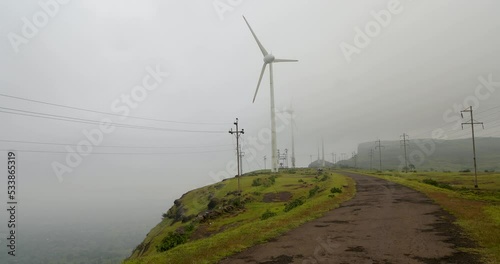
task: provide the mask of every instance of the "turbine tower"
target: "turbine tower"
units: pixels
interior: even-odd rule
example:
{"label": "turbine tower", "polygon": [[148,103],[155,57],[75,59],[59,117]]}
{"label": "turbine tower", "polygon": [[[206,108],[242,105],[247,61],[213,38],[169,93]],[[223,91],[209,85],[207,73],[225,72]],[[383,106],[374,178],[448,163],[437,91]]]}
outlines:
{"label": "turbine tower", "polygon": [[267,51],[258,39],[256,35],[248,22],[244,16],[243,17],[263,55],[264,64],[263,64],[253,100],[254,103],[255,101],[263,75],[268,64],[269,64],[270,80],[270,91],[271,123],[272,145],[272,157],[271,172],[278,172],[277,142],[276,137],[275,111],[274,100],[274,95],[273,72],[273,63],[284,62],[296,62],[299,60],[282,59],[278,59],[272,54],[267,52]]}
{"label": "turbine tower", "polygon": [[292,168],[294,168],[296,167],[295,162],[296,161],[295,156],[295,148],[294,143],[295,139],[294,138],[294,131],[296,128],[296,124],[294,118],[294,111],[291,105],[289,112],[288,110],[289,115],[290,113],[291,119],[291,128],[292,146],[292,155],[291,159],[292,163]]}

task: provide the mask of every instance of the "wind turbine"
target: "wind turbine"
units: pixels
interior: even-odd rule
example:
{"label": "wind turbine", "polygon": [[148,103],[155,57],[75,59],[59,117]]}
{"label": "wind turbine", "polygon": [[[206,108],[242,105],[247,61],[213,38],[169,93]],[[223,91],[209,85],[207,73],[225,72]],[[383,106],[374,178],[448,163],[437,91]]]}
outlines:
{"label": "wind turbine", "polygon": [[244,16],[243,17],[263,55],[264,64],[263,64],[255,93],[253,100],[254,103],[259,89],[260,84],[266,68],[269,64],[270,80],[270,96],[271,118],[271,123],[272,145],[272,157],[271,172],[278,172],[277,142],[276,137],[275,111],[274,98],[273,70],[273,63],[284,62],[296,62],[299,60],[283,59],[277,59],[272,53],[268,53],[257,37],[250,25]]}
{"label": "wind turbine", "polygon": [[291,144],[292,152],[291,160],[292,162],[292,168],[295,168],[295,148],[294,143],[295,139],[294,132],[297,127],[295,121],[294,116],[295,118],[294,113],[293,107],[294,106],[290,105],[290,108],[280,112],[281,113],[286,113],[290,115],[291,122],[290,126],[291,128],[291,132],[292,146]]}

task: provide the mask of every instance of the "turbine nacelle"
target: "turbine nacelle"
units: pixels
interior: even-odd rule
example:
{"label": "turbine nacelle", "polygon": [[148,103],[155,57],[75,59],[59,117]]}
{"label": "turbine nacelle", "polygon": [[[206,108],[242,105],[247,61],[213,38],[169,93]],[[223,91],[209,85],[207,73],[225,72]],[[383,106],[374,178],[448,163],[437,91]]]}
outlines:
{"label": "turbine nacelle", "polygon": [[262,67],[260,76],[257,85],[253,99],[253,102],[255,102],[256,96],[258,92],[265,70],[268,64],[270,64],[270,74],[271,90],[273,89],[272,86],[273,77],[272,76],[272,64],[274,63],[287,62],[296,62],[299,60],[287,59],[276,59],[274,55],[270,53],[267,52],[267,51],[257,37],[255,33],[248,22],[244,16],[243,17],[257,44],[264,57],[263,59],[264,63]]}
{"label": "turbine nacelle", "polygon": [[266,54],[268,55],[265,55],[263,59],[266,64],[267,64],[271,63],[275,61],[275,56],[271,54]]}

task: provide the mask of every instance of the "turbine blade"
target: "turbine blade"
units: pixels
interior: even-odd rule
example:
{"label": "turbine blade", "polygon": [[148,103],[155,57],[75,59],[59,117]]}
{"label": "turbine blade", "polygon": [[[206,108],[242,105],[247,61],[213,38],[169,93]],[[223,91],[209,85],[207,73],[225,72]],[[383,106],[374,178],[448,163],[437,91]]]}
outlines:
{"label": "turbine blade", "polygon": [[267,63],[264,63],[263,65],[259,79],[256,90],[254,95],[253,102],[255,102],[256,96],[258,92],[262,79],[263,76],[267,65]]}
{"label": "turbine blade", "polygon": [[256,35],[249,24],[245,17],[243,16],[244,19],[251,32],[259,47],[263,55],[264,56],[268,55],[268,53],[264,47],[263,46],[258,39]]}
{"label": "turbine blade", "polygon": [[298,60],[288,59],[276,59],[272,62],[298,62]]}

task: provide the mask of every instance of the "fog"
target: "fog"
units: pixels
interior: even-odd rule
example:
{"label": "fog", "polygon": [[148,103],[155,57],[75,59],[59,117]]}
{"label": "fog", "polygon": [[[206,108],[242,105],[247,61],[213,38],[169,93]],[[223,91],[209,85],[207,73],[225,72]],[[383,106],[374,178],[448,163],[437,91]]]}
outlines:
{"label": "fog", "polygon": [[[213,183],[235,173],[231,168],[235,158],[235,137],[228,133],[236,117],[244,130],[245,156],[242,166],[245,172],[270,167],[271,147],[266,136],[270,126],[269,73],[265,75],[254,104],[252,100],[262,65],[262,55],[242,17],[246,17],[263,45],[278,58],[299,59],[297,63],[274,64],[275,101],[277,111],[295,110],[297,166],[306,166],[316,158],[322,138],[325,143],[326,158],[355,151],[359,143],[378,140],[399,140],[401,133],[408,133],[411,138],[429,138],[436,129],[442,128],[448,138],[470,137],[468,130],[462,132],[456,125],[463,109],[472,105],[486,128],[477,132],[477,136],[500,136],[497,107],[499,102],[500,62],[500,2],[494,0],[474,1],[326,1],[161,1],[157,0],[59,1],[37,1],[3,1],[0,5],[0,89],[1,155],[6,159],[8,150],[17,150],[18,172],[18,208],[19,254],[29,254],[21,246],[39,231],[69,227],[101,228],[124,225],[123,234],[133,234],[137,245],[176,199],[189,190]],[[277,118],[279,150],[291,149],[289,115],[283,113]],[[67,157],[90,134],[97,143],[78,161],[68,164]],[[105,133],[98,123],[104,119],[120,124]],[[2,209],[0,231],[5,244],[7,215]],[[7,202],[6,180],[1,180],[0,197]],[[68,231],[64,235],[64,240],[77,240],[79,235]],[[135,87],[146,84],[151,88],[135,94]],[[7,170],[1,169],[1,179],[7,179]],[[1,259],[8,255],[2,250]],[[36,245],[43,248],[51,244]]]}

